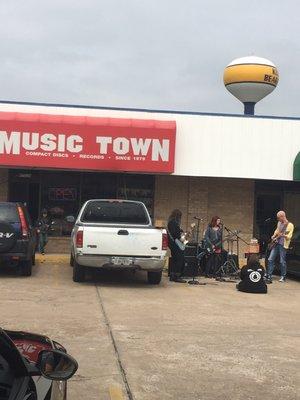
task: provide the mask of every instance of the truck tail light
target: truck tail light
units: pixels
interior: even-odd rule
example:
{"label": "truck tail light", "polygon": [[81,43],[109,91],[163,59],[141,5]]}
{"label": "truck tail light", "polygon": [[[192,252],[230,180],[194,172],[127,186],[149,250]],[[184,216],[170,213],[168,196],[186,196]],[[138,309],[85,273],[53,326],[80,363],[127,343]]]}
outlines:
{"label": "truck tail light", "polygon": [[162,250],[167,250],[168,246],[168,238],[167,233],[162,233]]}
{"label": "truck tail light", "polygon": [[76,247],[78,248],[82,248],[83,246],[83,230],[78,230],[76,236]]}
{"label": "truck tail light", "polygon": [[28,237],[28,228],[27,224],[23,210],[19,205],[18,207],[17,207],[20,220],[21,224],[21,229],[23,239]]}

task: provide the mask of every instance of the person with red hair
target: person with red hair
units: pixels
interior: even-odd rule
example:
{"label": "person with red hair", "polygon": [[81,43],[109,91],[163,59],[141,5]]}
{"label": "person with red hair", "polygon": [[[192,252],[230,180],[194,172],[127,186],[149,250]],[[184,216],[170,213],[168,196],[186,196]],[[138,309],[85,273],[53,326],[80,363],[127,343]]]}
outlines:
{"label": "person with red hair", "polygon": [[204,238],[205,242],[205,247],[209,249],[210,254],[207,260],[205,271],[205,275],[208,277],[215,277],[217,272],[221,265],[222,241],[223,227],[221,223],[221,218],[218,216],[214,216],[212,219],[205,232]]}

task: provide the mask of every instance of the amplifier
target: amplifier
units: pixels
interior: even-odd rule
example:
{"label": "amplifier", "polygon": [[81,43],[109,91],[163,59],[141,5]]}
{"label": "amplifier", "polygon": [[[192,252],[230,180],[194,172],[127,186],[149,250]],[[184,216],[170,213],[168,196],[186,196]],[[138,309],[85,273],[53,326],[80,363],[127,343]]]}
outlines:
{"label": "amplifier", "polygon": [[187,257],[192,257],[190,256],[196,257],[197,248],[197,244],[187,244],[184,251],[184,256]]}
{"label": "amplifier", "polygon": [[185,265],[183,273],[184,276],[187,277],[198,276],[199,274],[198,265],[196,257],[185,257]]}
{"label": "amplifier", "polygon": [[[185,257],[185,265],[184,269],[183,274],[185,277],[191,277],[195,274],[196,277],[199,273],[197,266],[197,261],[196,257]],[[169,257],[168,270],[168,276],[170,276],[170,272],[172,269],[172,257]]]}

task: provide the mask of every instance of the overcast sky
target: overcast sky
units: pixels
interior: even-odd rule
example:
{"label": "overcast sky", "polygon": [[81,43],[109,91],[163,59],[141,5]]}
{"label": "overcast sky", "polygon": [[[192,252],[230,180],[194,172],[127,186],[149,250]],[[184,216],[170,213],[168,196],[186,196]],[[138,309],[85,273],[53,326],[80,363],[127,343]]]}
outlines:
{"label": "overcast sky", "polygon": [[253,54],[272,60],[278,68],[280,77],[279,85],[273,93],[258,104],[256,110],[258,114],[273,115],[300,116],[299,107],[300,88],[299,77],[300,51],[300,5],[298,0],[254,0],[250,1],[234,0],[81,0],[1,0],[0,5],[1,18],[0,33],[1,66],[0,83],[0,100],[13,100],[108,106],[234,113],[243,112],[240,103],[225,90],[222,79],[224,67],[234,58]]}

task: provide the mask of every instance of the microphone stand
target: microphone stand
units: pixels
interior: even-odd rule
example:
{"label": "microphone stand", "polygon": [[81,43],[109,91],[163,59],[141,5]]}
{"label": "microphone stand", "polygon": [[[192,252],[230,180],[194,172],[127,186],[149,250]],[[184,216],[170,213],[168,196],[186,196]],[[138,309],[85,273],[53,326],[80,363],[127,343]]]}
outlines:
{"label": "microphone stand", "polygon": [[199,268],[198,264],[199,260],[198,262],[199,241],[199,237],[200,223],[202,220],[202,218],[196,217],[193,218],[197,220],[197,224],[196,243],[196,267],[194,268],[194,272],[192,280],[188,281],[188,284],[193,285],[206,285],[206,283],[201,283],[197,280],[195,278],[197,272]]}
{"label": "microphone stand", "polygon": [[240,236],[239,235],[237,232],[235,232],[228,228],[224,226],[225,230],[226,230],[231,234],[235,236],[240,240],[246,244],[247,245],[249,245],[249,243]]}

